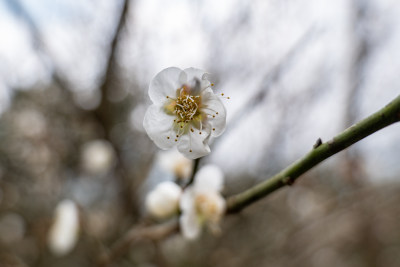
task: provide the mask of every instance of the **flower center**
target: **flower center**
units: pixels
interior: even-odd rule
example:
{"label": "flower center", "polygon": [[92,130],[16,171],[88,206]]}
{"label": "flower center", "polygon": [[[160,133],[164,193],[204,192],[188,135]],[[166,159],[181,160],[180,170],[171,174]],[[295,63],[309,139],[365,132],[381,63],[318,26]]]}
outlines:
{"label": "flower center", "polygon": [[195,96],[181,92],[180,96],[176,99],[176,103],[173,112],[177,115],[178,119],[177,123],[187,123],[193,120],[195,115],[198,113],[198,109],[200,104],[200,96]]}
{"label": "flower center", "polygon": [[210,220],[216,220],[218,216],[219,210],[217,204],[210,197],[203,194],[200,194],[195,197],[195,203],[196,209],[199,215],[204,218]]}

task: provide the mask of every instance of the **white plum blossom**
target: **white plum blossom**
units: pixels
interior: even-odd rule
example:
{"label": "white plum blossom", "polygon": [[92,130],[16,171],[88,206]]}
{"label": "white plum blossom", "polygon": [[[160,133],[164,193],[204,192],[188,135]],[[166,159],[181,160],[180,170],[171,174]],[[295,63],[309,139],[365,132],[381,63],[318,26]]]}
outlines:
{"label": "white plum blossom", "polygon": [[203,225],[206,224],[213,232],[218,233],[219,229],[219,223],[225,212],[226,206],[225,200],[220,193],[223,188],[223,173],[217,166],[209,164],[203,167],[196,173],[193,185],[186,189],[183,193],[180,202],[180,206],[182,213],[180,220],[180,228],[185,238],[192,239],[197,238],[201,232]]}
{"label": "white plum blossom", "polygon": [[77,241],[79,229],[79,213],[78,208],[74,202],[68,199],[60,202],[57,207],[55,211],[54,221],[49,231],[48,242],[50,250],[57,256],[62,256],[68,254],[74,247]]}
{"label": "white plum blossom", "polygon": [[157,159],[163,169],[174,175],[180,182],[189,179],[192,173],[193,167],[193,160],[187,158],[180,153],[176,149],[172,149],[168,151],[160,151],[157,154]]}
{"label": "white plum blossom", "polygon": [[181,196],[182,190],[178,185],[170,181],[166,181],[159,184],[146,196],[145,203],[146,209],[149,213],[149,214],[158,219],[164,219],[178,213],[179,209],[179,200]]}
{"label": "white plum blossom", "polygon": [[210,137],[216,137],[222,134],[225,129],[226,121],[226,111],[224,105],[211,88],[212,85],[208,79],[205,71],[193,68],[189,68],[182,70],[175,67],[171,67],[163,70],[154,77],[149,86],[149,94],[150,98],[153,103],[148,109],[145,115],[143,125],[147,133],[159,148],[166,150],[171,148],[176,145],[178,150],[188,158],[193,159],[201,157],[210,153],[210,149],[208,143]]}

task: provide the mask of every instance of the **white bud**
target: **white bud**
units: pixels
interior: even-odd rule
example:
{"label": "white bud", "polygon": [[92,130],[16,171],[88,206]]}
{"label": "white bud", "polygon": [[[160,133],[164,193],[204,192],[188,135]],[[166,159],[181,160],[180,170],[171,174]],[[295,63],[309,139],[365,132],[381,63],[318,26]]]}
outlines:
{"label": "white bud", "polygon": [[157,158],[162,168],[171,173],[177,178],[186,180],[190,178],[192,172],[193,166],[193,160],[187,158],[180,153],[175,149],[171,149],[173,150],[165,151],[160,151],[157,156]]}
{"label": "white bud", "polygon": [[176,184],[170,181],[166,181],[159,184],[147,195],[145,203],[147,211],[149,212],[149,214],[159,219],[167,218],[178,212],[179,208],[179,201],[182,191],[180,187]]}
{"label": "white bud", "polygon": [[73,201],[69,200],[62,200],[58,205],[56,209],[53,223],[49,231],[48,242],[49,247],[52,253],[58,256],[66,255],[73,249],[77,241],[78,234],[79,230],[79,213],[78,209],[76,205]]}

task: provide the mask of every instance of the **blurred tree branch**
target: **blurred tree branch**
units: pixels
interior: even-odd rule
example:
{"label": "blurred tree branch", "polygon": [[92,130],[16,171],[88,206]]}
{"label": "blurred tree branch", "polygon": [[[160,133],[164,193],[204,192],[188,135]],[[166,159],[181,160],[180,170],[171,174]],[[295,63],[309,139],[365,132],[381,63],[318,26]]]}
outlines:
{"label": "blurred tree branch", "polygon": [[[120,146],[112,138],[111,133],[115,125],[125,121],[128,113],[127,108],[131,103],[131,99],[126,98],[124,103],[114,102],[110,101],[110,96],[119,89],[120,85],[117,84],[118,76],[118,65],[117,52],[123,31],[125,27],[129,8],[132,3],[128,0],[122,0],[121,8],[120,14],[115,31],[111,39],[108,59],[106,64],[102,83],[99,88],[101,99],[100,105],[95,110],[91,111],[81,110],[83,116],[93,117],[104,130],[104,136],[113,146],[116,151],[117,160],[116,175],[120,184],[121,198],[124,209],[130,215],[134,214],[135,208],[132,202],[132,198],[131,185],[133,180],[132,175],[123,166]],[[50,67],[54,83],[62,90],[64,99],[66,101],[78,108],[75,104],[73,98],[68,82],[62,74],[59,67],[53,61],[51,55],[42,39],[41,32],[35,21],[29,13],[18,0],[6,2],[13,13],[24,21],[29,27],[34,45],[44,64],[50,61]],[[44,56],[48,57],[48,60],[43,59]]]}
{"label": "blurred tree branch", "polygon": [[237,212],[249,205],[266,196],[284,186],[293,184],[296,179],[303,174],[324,160],[337,153],[343,150],[364,138],[373,133],[400,120],[400,95],[382,109],[356,124],[347,129],[343,132],[327,142],[315,145],[313,149],[306,155],[274,176],[243,192],[236,195],[232,196],[227,199],[227,212],[232,213]]}
{"label": "blurred tree branch", "polygon": [[[366,63],[369,59],[373,47],[370,34],[366,34],[366,28],[369,10],[368,4],[363,1],[358,0],[354,0],[351,2],[352,8],[351,35],[350,33],[351,47],[350,64],[347,78],[348,80],[348,96],[347,94],[344,122],[345,126],[351,125],[356,122],[357,115],[359,107],[359,102],[360,94],[364,80],[366,65]],[[345,178],[352,184],[357,185],[362,182],[361,178],[363,175],[362,163],[363,159],[361,153],[360,154],[356,148],[355,150],[345,152],[343,156],[343,171]]]}
{"label": "blurred tree branch", "polygon": [[119,180],[121,193],[121,198],[127,214],[131,214],[135,209],[135,208],[132,202],[131,192],[132,178],[125,169],[122,161],[121,150],[118,144],[115,143],[111,135],[113,129],[115,125],[126,119],[126,110],[121,107],[124,106],[129,105],[129,100],[125,101],[124,105],[110,101],[110,96],[114,90],[118,90],[118,86],[114,86],[117,82],[117,72],[116,70],[118,65],[117,52],[122,33],[125,27],[130,4],[129,5],[129,0],[124,0],[119,20],[111,42],[109,55],[104,75],[103,81],[99,89],[100,91],[101,101],[98,107],[93,111],[95,116],[104,128],[106,139],[112,143],[116,151],[117,161],[116,169],[118,173],[117,176]]}
{"label": "blurred tree branch", "polygon": [[[225,131],[225,135],[233,130],[236,126],[240,124],[241,120],[247,116],[250,111],[255,109],[256,107],[264,102],[268,95],[269,90],[273,84],[277,82],[288,67],[294,60],[304,49],[314,38],[317,32],[315,27],[311,27],[303,34],[282,58],[279,63],[269,70],[264,76],[256,93],[246,101],[239,110],[232,115],[232,118]],[[213,143],[214,147],[218,146],[222,139],[215,139]]]}
{"label": "blurred tree branch", "polygon": [[156,225],[145,226],[137,225],[133,226],[125,235],[114,244],[108,252],[100,256],[99,263],[100,266],[108,266],[111,262],[124,254],[130,247],[134,242],[146,239],[155,241],[163,239],[174,233],[178,231],[179,227],[178,221],[177,219],[173,219],[164,223]]}
{"label": "blurred tree branch", "polygon": [[110,47],[110,51],[104,75],[103,81],[100,87],[101,96],[101,100],[100,104],[95,111],[96,116],[101,120],[106,132],[106,136],[109,137],[111,129],[116,123],[116,114],[121,112],[120,104],[117,104],[110,101],[110,97],[114,91],[119,89],[115,86],[114,86],[118,78],[116,69],[118,65],[117,55],[117,51],[119,46],[119,42],[121,39],[121,35],[125,27],[125,23],[127,18],[127,14],[129,9],[129,0],[124,0],[123,5],[117,27],[114,33]]}
{"label": "blurred tree branch", "polygon": [[36,49],[42,64],[49,68],[54,82],[63,92],[68,100],[72,102],[72,96],[69,90],[68,82],[66,81],[61,72],[52,59],[50,52],[47,47],[43,40],[40,30],[35,21],[30,14],[24,7],[19,0],[6,0],[5,4],[6,3],[10,10],[14,15],[19,17],[28,26],[32,40],[34,49]]}

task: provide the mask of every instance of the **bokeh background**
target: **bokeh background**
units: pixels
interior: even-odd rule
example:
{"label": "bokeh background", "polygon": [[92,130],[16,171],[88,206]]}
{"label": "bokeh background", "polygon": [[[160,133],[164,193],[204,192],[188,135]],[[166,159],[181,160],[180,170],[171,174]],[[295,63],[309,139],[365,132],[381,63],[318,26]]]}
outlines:
{"label": "bokeh background", "polygon": [[[382,107],[400,93],[400,3],[395,0],[307,0],[205,1],[173,0],[2,0],[0,7],[0,266],[97,266],[99,256],[146,215],[143,205],[143,197],[159,180],[174,179],[175,172],[170,167],[176,156],[160,152],[147,136],[142,126],[143,116],[150,101],[147,94],[148,85],[153,76],[166,67],[196,67],[210,72],[215,91],[231,97],[224,100],[228,112],[226,133],[213,141],[211,154],[200,161],[200,166],[209,163],[217,164],[226,175],[225,195],[236,193],[272,175],[309,151],[317,139],[327,140],[351,125]],[[178,233],[160,242],[143,241],[132,245],[127,253],[117,258],[110,266],[373,266],[392,267],[400,265],[400,125],[394,125],[363,140],[346,151],[332,157],[300,179],[293,187],[283,189],[236,215],[229,216],[223,223],[221,236],[206,234],[196,242],[187,242]],[[74,223],[70,217],[78,216],[78,230],[71,233],[76,242],[66,252],[52,247],[51,236],[60,205],[66,201],[73,206],[62,233],[66,234]]]}

